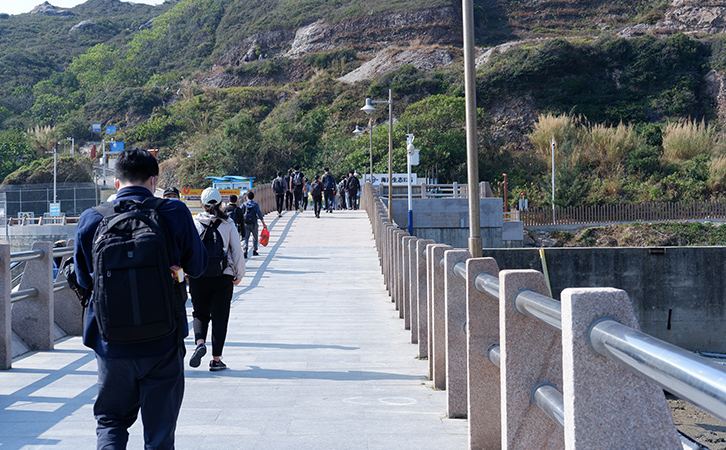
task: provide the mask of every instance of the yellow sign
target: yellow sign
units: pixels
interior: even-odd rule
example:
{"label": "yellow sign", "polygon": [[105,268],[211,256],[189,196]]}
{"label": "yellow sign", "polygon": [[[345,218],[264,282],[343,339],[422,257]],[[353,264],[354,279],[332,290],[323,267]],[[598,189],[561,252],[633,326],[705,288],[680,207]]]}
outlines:
{"label": "yellow sign", "polygon": [[[199,202],[201,199],[201,195],[204,189],[194,189],[187,187],[183,187],[181,190],[181,199],[190,202]],[[222,197],[223,202],[229,202],[229,196],[233,194],[239,196],[240,194],[240,189],[221,189],[219,191]]]}

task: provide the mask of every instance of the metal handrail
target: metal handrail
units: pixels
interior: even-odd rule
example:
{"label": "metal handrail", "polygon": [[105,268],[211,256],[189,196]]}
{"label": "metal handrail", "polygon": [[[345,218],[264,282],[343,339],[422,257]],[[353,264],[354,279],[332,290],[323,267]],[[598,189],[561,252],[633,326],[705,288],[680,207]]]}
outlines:
{"label": "metal handrail", "polygon": [[73,255],[74,249],[74,247],[70,246],[66,246],[68,247],[59,247],[53,248],[53,257],[60,257],[69,256]]}
{"label": "metal handrail", "polygon": [[540,383],[532,390],[531,397],[531,402],[546,414],[551,419],[562,428],[564,428],[564,410],[563,395],[557,390],[555,386],[550,383]]}
{"label": "metal handrail", "polygon": [[10,256],[11,262],[32,261],[30,260],[42,259],[45,255],[45,251],[41,249],[37,249],[33,250],[23,251],[11,253]]}
{"label": "metal handrail", "polygon": [[[594,352],[622,364],[642,376],[658,384],[664,389],[701,408],[721,420],[726,421],[726,368],[714,363],[703,357],[622,324],[613,319],[605,318],[595,322],[591,327],[587,335],[588,344]],[[536,319],[558,330],[562,330],[561,302],[528,289],[517,294],[514,299],[515,310],[519,313]],[[479,273],[475,279],[475,286],[478,291],[499,298],[499,280],[487,273]],[[461,271],[455,268],[454,275],[461,277]]]}
{"label": "metal handrail", "polygon": [[39,294],[39,290],[34,287],[17,291],[10,293],[11,303],[29,298],[36,298]]}

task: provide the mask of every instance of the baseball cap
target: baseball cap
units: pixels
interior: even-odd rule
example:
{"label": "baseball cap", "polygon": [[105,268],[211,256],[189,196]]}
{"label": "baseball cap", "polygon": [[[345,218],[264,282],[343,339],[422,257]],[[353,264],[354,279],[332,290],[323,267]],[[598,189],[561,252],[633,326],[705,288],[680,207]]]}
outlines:
{"label": "baseball cap", "polygon": [[202,204],[206,205],[219,204],[222,198],[220,192],[215,188],[211,187],[204,189],[201,195],[201,200]]}
{"label": "baseball cap", "polygon": [[164,190],[163,195],[164,197],[170,194],[174,194],[177,196],[181,195],[180,194],[179,190],[175,187],[169,187]]}

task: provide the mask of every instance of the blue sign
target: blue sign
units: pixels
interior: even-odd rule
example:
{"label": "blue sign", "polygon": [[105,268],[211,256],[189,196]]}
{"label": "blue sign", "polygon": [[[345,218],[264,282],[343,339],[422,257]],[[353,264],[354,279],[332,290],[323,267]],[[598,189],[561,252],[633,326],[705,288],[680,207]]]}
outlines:
{"label": "blue sign", "polygon": [[92,125],[92,132],[95,133],[101,133],[101,123],[99,122],[93,122]]}
{"label": "blue sign", "polygon": [[120,152],[124,150],[125,145],[123,141],[119,141],[121,142],[111,142],[110,148],[110,152]]}
{"label": "blue sign", "polygon": [[108,135],[116,133],[116,126],[107,126],[106,129],[106,134]]}
{"label": "blue sign", "polygon": [[50,203],[49,212],[50,216],[59,216],[60,214],[60,203]]}

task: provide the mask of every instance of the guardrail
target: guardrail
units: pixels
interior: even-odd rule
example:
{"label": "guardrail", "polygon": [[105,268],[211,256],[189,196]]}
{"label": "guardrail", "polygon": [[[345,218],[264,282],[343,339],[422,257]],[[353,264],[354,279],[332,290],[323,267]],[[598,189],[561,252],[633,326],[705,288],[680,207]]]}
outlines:
{"label": "guardrail", "polygon": [[447,416],[469,420],[470,449],[491,448],[527,449],[532,448],[703,448],[676,431],[664,394],[664,389],[703,409],[721,420],[726,420],[726,369],[702,357],[640,332],[627,292],[611,288],[565,288],[559,301],[552,298],[542,272],[531,270],[500,270],[493,258],[472,258],[468,251],[413,237],[388,220],[385,207],[366,185],[361,203],[369,214],[386,285],[407,330],[411,329],[411,342],[418,345],[418,356],[429,360],[429,376],[435,388],[447,390]]}

